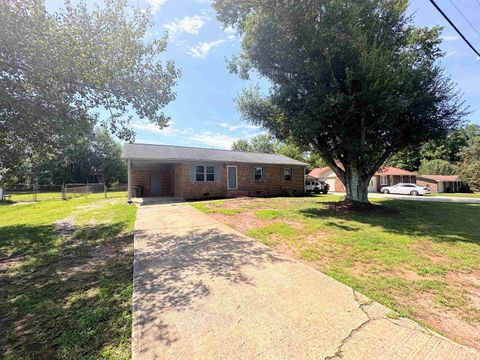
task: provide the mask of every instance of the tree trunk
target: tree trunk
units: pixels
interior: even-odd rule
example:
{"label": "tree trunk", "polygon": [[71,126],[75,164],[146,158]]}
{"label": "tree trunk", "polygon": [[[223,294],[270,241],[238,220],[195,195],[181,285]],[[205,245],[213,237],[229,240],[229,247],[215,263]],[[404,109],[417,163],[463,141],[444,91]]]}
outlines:
{"label": "tree trunk", "polygon": [[368,197],[368,187],[370,178],[364,174],[360,174],[358,170],[351,167],[345,171],[345,179],[344,183],[346,191],[346,202],[352,205],[364,205],[369,204]]}

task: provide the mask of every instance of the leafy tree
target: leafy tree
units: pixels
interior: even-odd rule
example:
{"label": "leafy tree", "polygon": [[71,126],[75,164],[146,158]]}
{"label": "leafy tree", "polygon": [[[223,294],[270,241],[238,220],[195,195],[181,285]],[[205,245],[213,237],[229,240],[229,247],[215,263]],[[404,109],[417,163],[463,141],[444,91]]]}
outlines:
{"label": "leafy tree", "polygon": [[457,166],[445,160],[437,159],[433,160],[426,160],[422,162],[418,170],[419,174],[442,175],[455,175],[459,172]]}
{"label": "leafy tree", "polygon": [[421,150],[417,147],[411,148],[413,147],[409,147],[399,152],[392,153],[385,163],[384,166],[391,166],[411,171],[417,171],[420,165],[421,161]]}
{"label": "leafy tree", "polygon": [[306,151],[297,145],[290,142],[286,142],[288,143],[280,143],[277,147],[275,151],[276,154],[278,154],[286,156],[299,161],[305,162],[306,160]]}
{"label": "leafy tree", "polygon": [[407,14],[408,0],[332,0],[320,1],[298,0],[293,1],[259,0],[252,1],[214,0],[219,20],[225,25],[235,27],[243,36],[241,53],[233,59],[229,68],[246,79],[251,69],[268,79],[272,85],[269,96],[263,97],[258,89],[246,89],[236,102],[244,118],[267,129],[279,140],[293,139],[301,146],[312,146],[345,184],[348,204],[368,203],[367,191],[370,178],[391,154],[410,146],[416,146],[430,139],[445,137],[448,130],[457,126],[464,113],[464,107],[451,82],[444,74],[436,61],[443,55],[440,49],[440,28],[416,28]]}
{"label": "leafy tree", "polygon": [[98,182],[102,182],[109,186],[114,182],[127,182],[127,170],[125,162],[121,158],[121,145],[113,139],[105,129],[101,129],[96,132],[92,152],[95,158],[94,173],[96,176]]}
{"label": "leafy tree", "polygon": [[251,151],[255,152],[266,153],[275,153],[278,142],[272,135],[268,134],[261,134],[251,138],[250,141]]}
{"label": "leafy tree", "polygon": [[121,158],[121,145],[104,129],[96,129],[80,136],[68,146],[55,152],[47,157],[37,157],[32,161],[31,165],[24,168],[24,170],[19,172],[18,178],[27,178],[32,177],[37,178],[39,184],[55,184],[70,183],[103,182],[109,185],[113,182],[126,182],[127,176],[126,166],[124,162]]}
{"label": "leafy tree", "polygon": [[325,167],[328,165],[318,153],[314,151],[310,151],[309,155],[306,160],[306,161],[308,165],[307,167],[309,171],[313,170],[315,168]]}
{"label": "leafy tree", "polygon": [[[180,72],[170,60],[163,64],[159,59],[167,44],[166,36],[150,41],[145,40],[146,32],[152,24],[149,12],[127,7],[127,0],[106,0],[103,7],[95,7],[91,12],[83,1],[75,5],[66,1],[65,11],[52,13],[46,11],[43,0],[12,0],[0,2],[0,31],[2,40],[0,46],[0,174],[15,170],[25,158],[31,158],[37,154],[43,155],[72,143],[79,135],[98,123],[125,141],[134,140],[134,133],[129,127],[132,112],[142,118],[146,118],[161,128],[167,125],[168,119],[162,112],[162,108],[176,97],[172,89]],[[101,119],[99,114],[101,110],[110,115]]]}
{"label": "leafy tree", "polygon": [[250,143],[245,139],[239,139],[232,144],[232,150],[239,151],[248,152],[252,151]]}
{"label": "leafy tree", "polygon": [[470,141],[469,145],[461,149],[460,154],[462,161],[459,165],[460,174],[461,178],[469,184],[471,188],[477,191],[480,191],[480,136],[477,136]]}

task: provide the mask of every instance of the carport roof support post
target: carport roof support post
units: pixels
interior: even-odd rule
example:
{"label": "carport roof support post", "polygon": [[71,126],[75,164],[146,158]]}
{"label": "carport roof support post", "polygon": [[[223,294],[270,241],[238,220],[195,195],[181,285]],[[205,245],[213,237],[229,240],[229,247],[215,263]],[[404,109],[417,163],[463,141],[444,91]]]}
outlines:
{"label": "carport roof support post", "polygon": [[128,176],[128,202],[131,202],[132,194],[132,176],[131,171],[132,173],[131,164],[131,160],[129,159],[127,160]]}

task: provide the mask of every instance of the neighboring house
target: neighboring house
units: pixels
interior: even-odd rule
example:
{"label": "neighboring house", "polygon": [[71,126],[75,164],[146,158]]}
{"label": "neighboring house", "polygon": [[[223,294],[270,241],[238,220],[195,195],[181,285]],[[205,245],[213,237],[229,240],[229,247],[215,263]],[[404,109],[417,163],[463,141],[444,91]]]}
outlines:
{"label": "neighboring house", "polygon": [[463,184],[463,183],[458,175],[423,175],[417,174],[417,183],[422,186],[428,186],[432,192],[436,192],[440,193],[445,192],[459,192]]}
{"label": "neighboring house", "polygon": [[187,199],[213,198],[247,196],[272,196],[286,194],[302,194],[304,190],[304,176],[306,164],[282,155],[175,146],[140,144],[125,144],[122,151],[122,158],[127,160],[128,166],[128,181],[129,197],[170,196]]}
{"label": "neighboring house", "polygon": [[[382,186],[391,186],[400,183],[416,183],[416,174],[405,170],[393,167],[386,167],[382,167],[375,173],[370,182],[368,190],[370,192],[379,192]],[[330,185],[330,191],[345,192],[345,188],[343,184],[330,167],[324,167],[322,168],[317,168],[312,170],[308,175],[317,177],[320,180],[324,181]]]}

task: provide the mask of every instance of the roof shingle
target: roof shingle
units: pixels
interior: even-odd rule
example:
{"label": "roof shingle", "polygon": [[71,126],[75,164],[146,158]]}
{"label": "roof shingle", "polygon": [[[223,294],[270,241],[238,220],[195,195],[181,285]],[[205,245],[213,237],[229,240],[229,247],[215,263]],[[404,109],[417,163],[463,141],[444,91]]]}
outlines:
{"label": "roof shingle", "polygon": [[306,164],[297,160],[282,155],[272,154],[212,149],[165,145],[141,144],[124,144],[122,151],[122,159],[139,160],[180,161],[193,161],[216,162],[228,162],[265,164],[294,165],[305,166]]}

